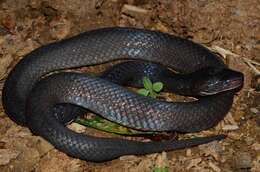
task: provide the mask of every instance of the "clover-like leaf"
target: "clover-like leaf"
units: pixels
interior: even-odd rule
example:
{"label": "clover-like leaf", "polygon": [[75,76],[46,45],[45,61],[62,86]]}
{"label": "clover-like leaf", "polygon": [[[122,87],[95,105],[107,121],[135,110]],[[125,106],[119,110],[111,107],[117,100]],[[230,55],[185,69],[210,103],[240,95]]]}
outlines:
{"label": "clover-like leaf", "polygon": [[163,83],[161,82],[155,82],[152,86],[152,87],[154,91],[159,92],[163,89]]}
{"label": "clover-like leaf", "polygon": [[152,90],[152,87],[153,85],[151,81],[148,77],[144,77],[143,80],[143,82],[144,88],[148,90]]}
{"label": "clover-like leaf", "polygon": [[144,96],[148,96],[149,92],[149,90],[143,88],[141,89],[140,89],[136,92],[139,94]]}

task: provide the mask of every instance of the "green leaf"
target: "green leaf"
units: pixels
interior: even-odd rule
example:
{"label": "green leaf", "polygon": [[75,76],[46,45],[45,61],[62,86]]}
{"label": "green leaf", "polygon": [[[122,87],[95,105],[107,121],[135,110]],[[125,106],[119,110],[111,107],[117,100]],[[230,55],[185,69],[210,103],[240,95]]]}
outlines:
{"label": "green leaf", "polygon": [[152,87],[154,91],[159,92],[161,91],[163,87],[163,83],[161,82],[157,82],[153,84]]}
{"label": "green leaf", "polygon": [[[97,116],[90,119],[86,119],[78,117],[75,122],[85,126],[94,128],[99,130],[116,134],[125,135],[153,135],[157,133],[155,132],[148,132],[140,131],[124,127],[125,126],[120,126],[120,125],[107,120]],[[102,120],[99,120],[100,119]]]}
{"label": "green leaf", "polygon": [[144,77],[143,80],[144,89],[145,88],[148,90],[152,90],[152,87],[153,85],[151,81],[148,77]]}
{"label": "green leaf", "polygon": [[158,95],[156,92],[152,91],[150,92],[148,93],[150,93],[149,96],[153,98],[156,98]]}
{"label": "green leaf", "polygon": [[144,96],[148,96],[149,92],[149,90],[143,88],[141,89],[140,89],[136,92],[139,94]]}

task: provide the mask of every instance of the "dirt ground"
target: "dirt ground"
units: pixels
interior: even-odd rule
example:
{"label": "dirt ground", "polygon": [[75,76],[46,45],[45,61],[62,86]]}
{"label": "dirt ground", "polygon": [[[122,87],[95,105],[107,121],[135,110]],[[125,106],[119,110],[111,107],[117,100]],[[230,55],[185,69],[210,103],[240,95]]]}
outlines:
{"label": "dirt ground", "polygon": [[[260,58],[260,0],[160,0],[36,0],[0,0],[0,85],[1,89],[8,73],[18,60],[34,49],[48,43],[78,34],[91,29],[109,26],[130,26],[158,30],[187,38],[205,45],[223,55],[223,58],[229,67],[243,72],[245,76],[244,88],[237,94],[232,108],[223,121],[217,127],[192,135],[205,135],[223,133],[228,135],[227,139],[219,142],[214,142],[189,149],[141,156],[124,156],[109,162],[101,163],[93,163],[71,158],[55,149],[40,137],[33,136],[28,129],[17,125],[8,118],[0,106],[0,171],[27,172],[33,171],[38,172],[76,172],[87,171],[92,172],[103,171],[120,172],[124,171],[135,172],[150,172],[156,167],[167,165],[170,171],[200,171],[204,172],[211,171],[220,172],[245,171],[260,171],[260,103],[259,80],[254,81],[255,76],[260,76],[259,68]],[[93,131],[73,124],[75,129],[89,132]]]}

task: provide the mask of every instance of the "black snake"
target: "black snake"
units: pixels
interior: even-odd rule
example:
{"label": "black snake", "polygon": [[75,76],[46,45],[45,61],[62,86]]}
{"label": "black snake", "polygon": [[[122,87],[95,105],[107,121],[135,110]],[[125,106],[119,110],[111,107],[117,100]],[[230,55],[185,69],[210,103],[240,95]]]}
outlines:
{"label": "black snake", "polygon": [[[182,140],[158,142],[141,142],[118,139],[92,137],[76,133],[64,127],[64,123],[74,119],[80,112],[82,107],[92,111],[112,121],[140,130],[194,132],[212,127],[222,120],[231,107],[234,95],[237,90],[232,88],[241,87],[243,80],[243,74],[228,69],[218,57],[202,46],[187,40],[164,33],[142,29],[114,27],[116,28],[105,28],[86,32],[71,38],[40,47],[27,55],[20,61],[10,73],[5,83],[3,91],[3,106],[9,117],[17,123],[28,126],[32,132],[43,137],[59,149],[74,157],[94,161],[103,161],[112,159],[122,155],[131,154],[142,154],[183,148],[197,145],[224,138],[222,135]],[[140,59],[166,66],[186,75],[191,75],[194,79],[188,81],[192,84],[202,78],[221,73],[217,78],[206,82],[194,84],[195,88],[202,86],[205,91],[198,95],[198,100],[191,102],[168,102],[138,95],[116,84],[99,77],[95,77],[79,73],[65,72],[55,73],[49,76],[50,73],[64,69],[87,66],[113,61],[118,59]],[[205,96],[219,87],[218,80],[229,79],[220,86],[226,87],[223,92],[209,96]],[[105,74],[113,79],[119,72],[110,73]],[[182,90],[184,84],[175,85],[178,90]],[[130,68],[124,75],[132,73]],[[121,75],[114,82],[120,82]],[[196,74],[191,73],[202,70]],[[166,78],[166,82],[172,82]],[[188,91],[186,95],[192,94]],[[140,72],[134,69],[133,71]]]}

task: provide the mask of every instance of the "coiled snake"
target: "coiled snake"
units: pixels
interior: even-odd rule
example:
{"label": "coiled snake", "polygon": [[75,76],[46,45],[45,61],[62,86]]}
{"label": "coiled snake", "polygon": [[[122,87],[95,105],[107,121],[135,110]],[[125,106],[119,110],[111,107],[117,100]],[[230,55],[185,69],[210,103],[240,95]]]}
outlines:
{"label": "coiled snake", "polygon": [[[131,154],[143,154],[189,147],[215,140],[222,139],[223,135],[183,140],[156,142],[140,142],[120,139],[104,138],[98,138],[76,133],[66,128],[64,123],[74,119],[82,107],[90,110],[110,120],[133,128],[142,130],[192,132],[210,128],[217,124],[229,110],[233,101],[233,97],[237,87],[241,87],[243,80],[243,74],[228,69],[218,57],[205,48],[191,41],[156,31],[142,29],[113,27],[115,28],[105,28],[86,32],[71,38],[40,47],[27,55],[20,61],[10,73],[5,83],[3,91],[3,104],[5,111],[11,119],[20,124],[28,126],[34,134],[40,135],[60,150],[74,157],[92,161],[103,161],[112,159],[122,155]],[[139,59],[160,64],[187,75],[195,71],[203,70],[194,75],[196,79],[188,80],[195,86],[201,86],[204,90],[197,101],[189,102],[168,102],[138,95],[124,88],[101,77],[95,77],[80,73],[62,72],[46,76],[52,72],[70,68],[94,65],[118,59]],[[220,73],[217,78],[206,82],[194,84],[194,82],[216,73]],[[217,94],[215,89],[220,87],[219,80],[224,91]],[[212,90],[205,87],[205,83],[212,86]],[[177,87],[181,90],[185,84],[181,84]],[[213,89],[214,95],[203,96],[209,94]],[[177,84],[179,80],[175,80]]]}

